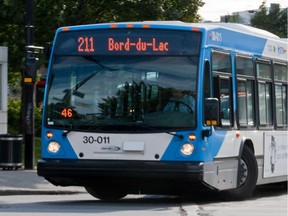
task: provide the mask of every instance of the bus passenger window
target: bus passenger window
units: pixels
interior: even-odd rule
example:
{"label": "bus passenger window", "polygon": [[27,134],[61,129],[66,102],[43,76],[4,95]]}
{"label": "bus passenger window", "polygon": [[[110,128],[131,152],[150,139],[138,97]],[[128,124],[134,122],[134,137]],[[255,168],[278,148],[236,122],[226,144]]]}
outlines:
{"label": "bus passenger window", "polygon": [[204,99],[207,98],[211,97],[210,88],[211,88],[210,85],[211,87],[210,78],[210,66],[208,61],[205,62],[204,76],[203,85]]}
{"label": "bus passenger window", "polygon": [[276,113],[277,127],[287,127],[288,116],[287,115],[287,86],[288,82],[287,77],[287,65],[278,63],[273,65],[274,70],[275,90],[275,99]]}
{"label": "bus passenger window", "polygon": [[254,117],[254,82],[251,80],[238,80],[237,86],[238,92],[237,91],[238,99],[238,105],[237,107],[239,115],[239,122],[240,126],[255,126]]}
{"label": "bus passenger window", "polygon": [[229,79],[220,79],[220,89],[219,93],[220,105],[220,114],[221,124],[224,126],[231,126],[231,111],[232,113],[231,106],[230,89],[229,84],[230,86]]}
{"label": "bus passenger window", "polygon": [[218,51],[212,51],[212,60],[213,82],[213,97],[215,97],[219,99],[220,107],[220,115],[221,123],[220,121],[221,126],[227,126],[229,127],[233,125],[232,113],[233,111],[232,106],[232,102],[231,79],[231,57],[229,53]]}
{"label": "bus passenger window", "polygon": [[266,61],[260,62],[259,60],[256,65],[256,69],[258,81],[258,95],[259,111],[258,109],[260,125],[266,126],[267,125],[271,125],[273,124],[272,105],[272,80],[271,65]]}
{"label": "bus passenger window", "polygon": [[285,98],[286,98],[286,86],[279,85],[275,85],[276,104],[276,110],[277,126],[284,126],[285,124],[285,123],[287,124],[284,117],[286,113],[285,103],[283,103]]}
{"label": "bus passenger window", "polygon": [[259,96],[258,94],[259,106],[260,124],[261,125],[272,125],[272,108],[271,87],[271,83],[259,83],[258,86]]}
{"label": "bus passenger window", "polygon": [[254,104],[255,98],[255,90],[254,92],[255,84],[254,67],[253,60],[251,56],[239,55],[237,53],[236,60],[237,85],[237,100],[238,122],[240,126],[241,127],[254,127],[255,125],[255,102]]}

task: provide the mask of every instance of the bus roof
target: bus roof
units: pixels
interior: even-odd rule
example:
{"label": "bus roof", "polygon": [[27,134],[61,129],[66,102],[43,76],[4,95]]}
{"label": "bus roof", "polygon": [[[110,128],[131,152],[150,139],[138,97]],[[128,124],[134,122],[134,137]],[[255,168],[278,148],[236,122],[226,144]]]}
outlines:
{"label": "bus roof", "polygon": [[245,25],[236,23],[220,23],[222,22],[216,23],[187,23],[179,21],[144,21],[143,23],[159,24],[174,25],[179,25],[195,27],[202,28],[208,30],[220,28],[226,28],[233,31],[237,31],[243,33],[266,37],[279,39],[280,38],[276,35],[265,30],[260,29]]}
{"label": "bus roof", "polygon": [[[141,25],[145,24],[150,25],[160,26],[164,25],[171,26],[178,26],[195,27],[204,29],[209,30],[220,28],[224,28],[228,29],[232,31],[237,31],[243,33],[249,34],[253,34],[255,36],[259,36],[278,39],[280,38],[276,35],[265,30],[260,29],[245,25],[236,23],[188,23],[180,21],[144,21],[142,22],[133,22],[111,23],[95,24],[85,25],[81,26],[81,27],[88,27],[103,25],[111,25],[116,24],[120,26],[122,25],[120,24],[127,25],[134,25],[136,26],[140,24]],[[76,27],[80,27],[80,26],[75,26]]]}
{"label": "bus roof", "polygon": [[287,61],[287,39],[286,41],[273,34],[268,31],[241,24],[233,23],[189,23],[178,21],[143,21],[141,22],[132,22],[112,23],[94,24],[78,26],[63,27],[58,29],[58,31],[73,30],[86,30],[112,28],[144,28],[148,27],[151,28],[187,30],[190,29],[198,30],[204,33],[205,40],[204,42],[204,46],[209,47],[209,46],[219,48],[230,49],[246,53],[255,55],[258,57],[269,57],[281,60]]}

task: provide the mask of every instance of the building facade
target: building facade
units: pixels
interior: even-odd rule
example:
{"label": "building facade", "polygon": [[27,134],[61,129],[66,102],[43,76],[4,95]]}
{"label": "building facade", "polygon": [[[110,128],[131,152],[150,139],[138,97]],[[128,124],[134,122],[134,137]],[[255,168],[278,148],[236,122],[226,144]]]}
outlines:
{"label": "building facade", "polygon": [[[230,15],[226,15],[220,16],[220,22],[226,22],[238,23],[246,25],[251,25],[251,20],[256,13],[260,11],[260,9],[252,9],[254,10],[250,10],[234,12]],[[271,12],[269,11],[272,10],[278,7],[280,7],[280,5],[278,4],[272,3],[274,4],[270,4],[270,7],[266,7],[266,10],[267,14]],[[283,10],[285,8],[280,8],[280,10]]]}

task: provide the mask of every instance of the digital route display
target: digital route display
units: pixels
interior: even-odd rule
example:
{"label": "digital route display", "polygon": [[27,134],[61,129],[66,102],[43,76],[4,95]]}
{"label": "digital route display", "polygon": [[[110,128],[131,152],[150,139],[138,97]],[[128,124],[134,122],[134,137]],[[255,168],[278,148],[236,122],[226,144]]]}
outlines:
{"label": "digital route display", "polygon": [[55,55],[197,55],[199,52],[201,37],[201,32],[168,30],[158,29],[94,29],[96,30],[82,31],[68,31],[60,32],[56,40],[54,52]]}

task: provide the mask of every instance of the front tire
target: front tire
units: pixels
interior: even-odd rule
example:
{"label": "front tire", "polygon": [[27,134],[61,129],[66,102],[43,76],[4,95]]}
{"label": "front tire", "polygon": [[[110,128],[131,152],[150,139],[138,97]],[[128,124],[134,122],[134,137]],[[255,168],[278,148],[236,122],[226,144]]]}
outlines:
{"label": "front tire", "polygon": [[86,186],[85,188],[88,193],[94,197],[101,200],[108,201],[113,201],[118,200],[126,196],[127,194],[126,190],[122,188],[106,187],[101,186],[97,187],[91,187]]}
{"label": "front tire", "polygon": [[247,199],[251,197],[252,197],[252,193],[254,190],[256,186],[258,175],[258,165],[255,157],[253,152],[249,147],[245,146],[244,146],[241,158],[239,170],[239,184],[238,188],[230,190],[224,191],[223,194],[224,198],[229,200],[233,200],[237,201]]}

